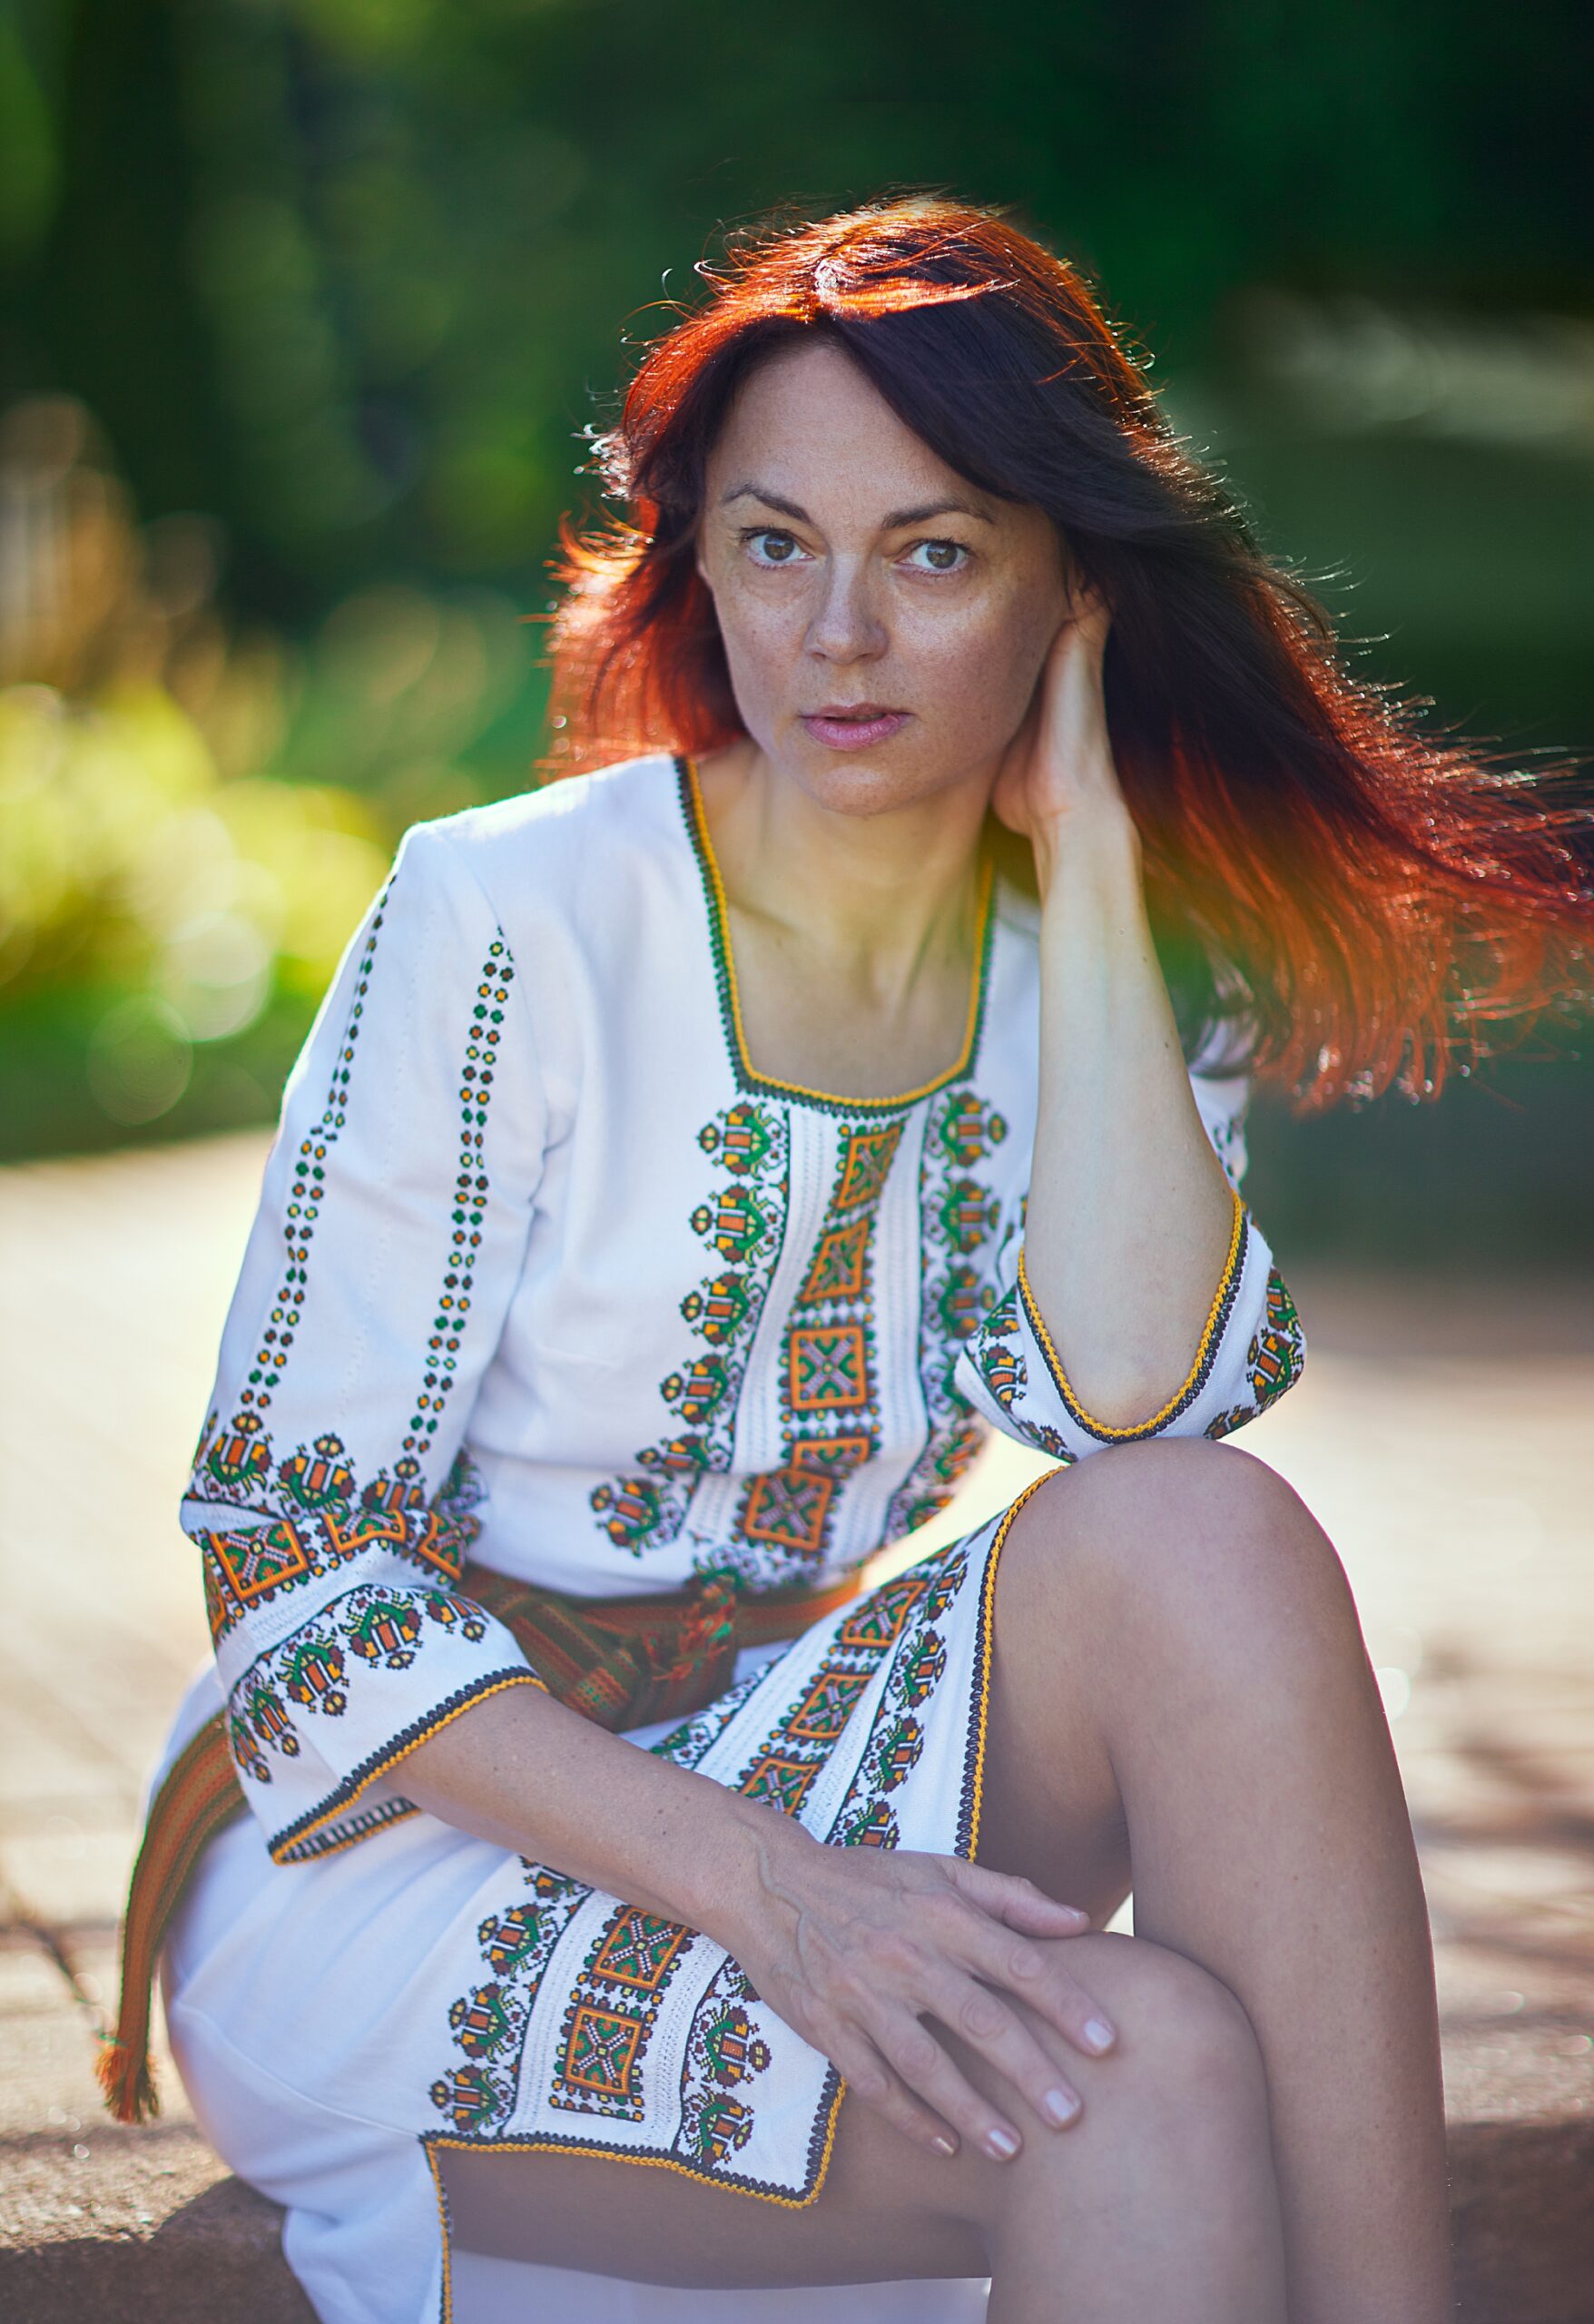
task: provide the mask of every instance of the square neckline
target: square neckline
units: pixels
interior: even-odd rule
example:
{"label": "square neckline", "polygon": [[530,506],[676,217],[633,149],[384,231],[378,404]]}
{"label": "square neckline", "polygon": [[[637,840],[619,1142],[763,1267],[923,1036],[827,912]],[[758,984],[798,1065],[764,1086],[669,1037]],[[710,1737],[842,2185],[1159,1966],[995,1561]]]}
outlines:
{"label": "square neckline", "polygon": [[912,1089],[881,1097],[846,1097],[762,1073],[752,1062],[746,1039],[731,938],[726,891],[706,818],[695,758],[686,753],[672,753],[683,820],[701,878],[723,1036],[736,1083],[745,1093],[767,1095],[834,1114],[881,1115],[901,1111],[973,1074],[979,1055],[986,1011],[997,913],[994,908],[995,864],[988,852],[981,868],[975,957],[963,1041],[958,1059],[947,1070]]}

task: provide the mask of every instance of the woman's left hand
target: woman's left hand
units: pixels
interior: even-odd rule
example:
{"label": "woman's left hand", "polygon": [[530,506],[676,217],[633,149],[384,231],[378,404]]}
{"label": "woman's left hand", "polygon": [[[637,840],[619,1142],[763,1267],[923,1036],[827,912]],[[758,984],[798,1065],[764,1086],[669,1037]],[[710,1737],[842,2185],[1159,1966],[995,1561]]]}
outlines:
{"label": "woman's left hand", "polygon": [[1026,717],[1002,755],[991,797],[991,807],[1005,825],[1031,838],[1043,879],[1065,824],[1086,818],[1133,827],[1117,778],[1108,734],[1102,681],[1103,656],[1113,614],[1098,590],[1087,586],[1077,595],[1049,650]]}

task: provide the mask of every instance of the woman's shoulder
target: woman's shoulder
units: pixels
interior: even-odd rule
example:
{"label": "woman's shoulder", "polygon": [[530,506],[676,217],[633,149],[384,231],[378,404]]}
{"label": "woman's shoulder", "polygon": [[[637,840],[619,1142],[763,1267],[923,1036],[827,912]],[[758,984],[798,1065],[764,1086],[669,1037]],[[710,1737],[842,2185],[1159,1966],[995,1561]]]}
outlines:
{"label": "woman's shoulder", "polygon": [[413,824],[406,832],[398,853],[416,866],[425,862],[436,877],[468,877],[495,904],[521,915],[539,906],[557,911],[577,907],[588,879],[600,865],[605,883],[623,882],[629,864],[656,861],[661,848],[680,829],[679,781],[672,755],[660,752],[632,757],[518,794]]}

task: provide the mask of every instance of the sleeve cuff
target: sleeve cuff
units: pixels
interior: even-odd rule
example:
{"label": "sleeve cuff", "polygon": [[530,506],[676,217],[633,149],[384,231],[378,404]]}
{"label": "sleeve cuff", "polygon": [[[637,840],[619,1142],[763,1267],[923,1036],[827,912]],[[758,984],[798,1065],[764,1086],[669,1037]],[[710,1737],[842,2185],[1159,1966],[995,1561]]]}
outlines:
{"label": "sleeve cuff", "polygon": [[507,1628],[467,1596],[413,1585],[364,1584],[330,1601],[241,1671],[228,1694],[228,1734],[245,1797],[265,1828],[272,1860],[289,1864],[331,1852],[412,1810],[384,1781],[407,1755],[477,1701],[514,1685],[543,1686]]}
{"label": "sleeve cuff", "polygon": [[1199,1396],[1212,1371],[1215,1354],[1225,1334],[1245,1267],[1249,1230],[1245,1208],[1238,1193],[1231,1189],[1232,1220],[1227,1254],[1191,1367],[1179,1389],[1155,1413],[1142,1423],[1116,1426],[1098,1420],[1087,1411],[1072,1389],[1029,1284],[1023,1245],[1018,1257],[1018,1288],[1025,1316],[1068,1423],[1102,1445],[1142,1441],[1166,1431]]}
{"label": "sleeve cuff", "polygon": [[1170,1435],[1219,1437],[1231,1433],[1276,1401],[1299,1378],[1306,1350],[1294,1305],[1273,1264],[1270,1249],[1236,1191],[1228,1250],[1190,1369],[1177,1391],[1146,1421],[1118,1427],[1089,1413],[1073,1391],[1030,1286],[1021,1243],[1015,1278],[959,1355],[958,1381],[969,1400],[1004,1433],[1063,1463],[1105,1448]]}

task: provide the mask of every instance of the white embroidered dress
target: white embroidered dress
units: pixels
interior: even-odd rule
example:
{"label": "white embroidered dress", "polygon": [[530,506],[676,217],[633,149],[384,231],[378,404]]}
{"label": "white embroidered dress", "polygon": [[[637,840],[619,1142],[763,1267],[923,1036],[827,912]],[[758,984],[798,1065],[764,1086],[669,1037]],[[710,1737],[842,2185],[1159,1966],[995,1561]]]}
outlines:
{"label": "white embroidered dress", "polygon": [[[991,1424],[1066,1462],[1130,1437],[1228,1433],[1288,1388],[1304,1357],[1296,1315],[1236,1191],[1231,1254],[1183,1391],[1137,1430],[1097,1425],[1070,1392],[1018,1265],[1038,1063],[1038,911],[989,879],[963,1054],[934,1084],[886,1100],[849,1101],[761,1078],[742,1039],[723,898],[691,764],[656,754],[410,831],[327,997],[289,1084],[182,1515],[202,1554],[217,1654],[175,1723],[166,1762],[224,1695],[237,1766],[254,1816],[211,1844],[166,1952],[167,2013],[183,2078],[222,2156],[288,2207],[287,2253],[328,2324],[427,2324],[453,2313],[437,2151],[449,2142],[645,2158],[780,2203],[805,2204],[821,2188],[841,2097],[833,2069],[756,1999],[722,1946],[414,1810],[403,1797],[404,1753],[470,1703],[532,1677],[509,1631],[459,1590],[462,1559],[591,1598],[658,1592],[726,1569],[752,1588],[833,1581],[941,1507]],[[977,1840],[994,1562],[1004,1527],[995,1520],[777,1649],[743,1654],[730,1691],[685,1723],[635,1738],[770,1804],[831,1842],[971,1852]],[[1234,1185],[1243,1170],[1244,1079],[1195,1075],[1193,1088]]]}

